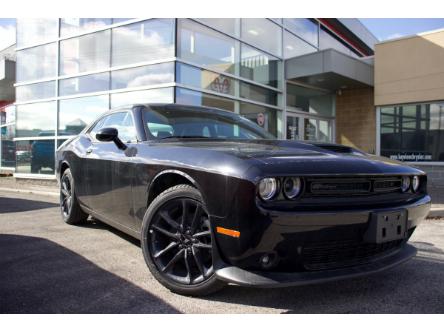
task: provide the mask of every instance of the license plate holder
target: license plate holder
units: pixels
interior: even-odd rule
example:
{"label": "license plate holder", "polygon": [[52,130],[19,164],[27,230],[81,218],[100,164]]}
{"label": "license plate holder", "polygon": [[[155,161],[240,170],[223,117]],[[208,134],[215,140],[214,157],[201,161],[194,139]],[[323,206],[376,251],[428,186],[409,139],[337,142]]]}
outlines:
{"label": "license plate holder", "polygon": [[364,235],[364,241],[371,243],[383,243],[395,240],[403,239],[407,237],[407,210],[399,210],[395,211],[387,211],[372,213],[371,216],[369,226],[367,230]]}

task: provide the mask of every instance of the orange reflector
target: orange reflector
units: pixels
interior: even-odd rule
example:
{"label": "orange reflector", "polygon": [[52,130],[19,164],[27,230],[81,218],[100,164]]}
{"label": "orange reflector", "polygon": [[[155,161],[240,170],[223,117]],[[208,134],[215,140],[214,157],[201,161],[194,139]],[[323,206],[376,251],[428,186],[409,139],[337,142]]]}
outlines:
{"label": "orange reflector", "polygon": [[238,238],[240,237],[240,232],[235,230],[228,229],[221,227],[217,227],[216,229],[218,233],[219,233],[233,237]]}

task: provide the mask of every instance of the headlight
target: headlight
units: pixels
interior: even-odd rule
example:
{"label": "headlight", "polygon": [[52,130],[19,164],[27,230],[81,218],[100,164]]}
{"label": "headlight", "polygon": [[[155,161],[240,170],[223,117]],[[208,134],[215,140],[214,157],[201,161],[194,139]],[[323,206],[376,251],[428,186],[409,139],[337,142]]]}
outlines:
{"label": "headlight", "polygon": [[403,192],[404,192],[408,191],[410,187],[411,181],[409,176],[403,176],[402,179],[402,183],[401,188]]}
{"label": "headlight", "polygon": [[420,183],[419,178],[418,176],[414,176],[412,180],[412,188],[414,192],[417,192],[419,188]]}
{"label": "headlight", "polygon": [[258,189],[260,197],[265,200],[269,200],[274,197],[277,191],[277,182],[275,178],[263,178],[259,183]]}
{"label": "headlight", "polygon": [[283,189],[283,190],[285,197],[289,199],[293,199],[299,195],[301,191],[302,185],[301,181],[299,177],[289,177],[284,180]]}

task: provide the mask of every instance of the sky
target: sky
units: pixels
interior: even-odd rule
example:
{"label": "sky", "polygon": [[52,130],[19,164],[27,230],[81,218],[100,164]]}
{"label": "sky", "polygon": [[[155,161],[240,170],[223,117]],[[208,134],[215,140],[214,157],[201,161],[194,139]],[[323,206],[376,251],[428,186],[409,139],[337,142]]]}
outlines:
{"label": "sky", "polygon": [[[421,32],[444,28],[444,18],[422,19],[417,18],[411,19],[408,18],[396,19],[385,18],[381,19],[380,18],[374,19],[369,18],[365,19],[360,19],[363,24],[380,40],[384,40],[402,37],[404,36],[416,34]],[[1,50],[11,45],[15,42],[15,19],[0,18],[0,50]]]}

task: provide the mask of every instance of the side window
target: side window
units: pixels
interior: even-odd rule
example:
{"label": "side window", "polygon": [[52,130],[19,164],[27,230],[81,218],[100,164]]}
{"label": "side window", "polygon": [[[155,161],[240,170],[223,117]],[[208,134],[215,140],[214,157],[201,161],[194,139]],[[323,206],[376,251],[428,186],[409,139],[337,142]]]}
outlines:
{"label": "side window", "polygon": [[116,128],[118,131],[120,140],[124,142],[128,142],[137,140],[136,132],[132,116],[129,112],[118,112],[104,117],[91,129],[90,134],[94,139],[98,130],[102,128],[111,127]]}

